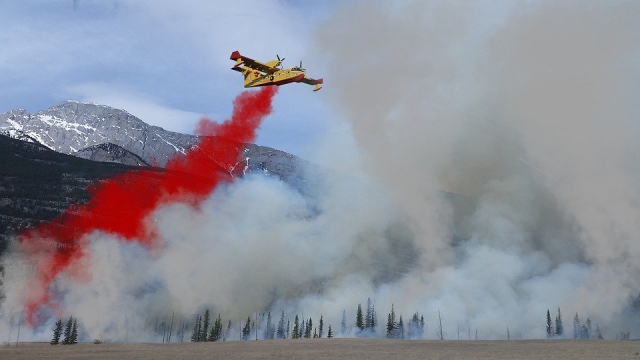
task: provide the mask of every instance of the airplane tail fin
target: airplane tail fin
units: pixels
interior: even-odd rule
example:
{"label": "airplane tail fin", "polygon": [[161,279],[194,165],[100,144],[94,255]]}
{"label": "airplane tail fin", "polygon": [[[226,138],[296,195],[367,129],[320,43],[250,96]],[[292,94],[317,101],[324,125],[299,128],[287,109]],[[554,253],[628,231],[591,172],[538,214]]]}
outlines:
{"label": "airplane tail fin", "polygon": [[315,87],[313,91],[317,91],[321,89],[322,89],[321,83],[322,85],[323,83],[323,79],[321,78],[319,79],[317,79],[316,82]]}

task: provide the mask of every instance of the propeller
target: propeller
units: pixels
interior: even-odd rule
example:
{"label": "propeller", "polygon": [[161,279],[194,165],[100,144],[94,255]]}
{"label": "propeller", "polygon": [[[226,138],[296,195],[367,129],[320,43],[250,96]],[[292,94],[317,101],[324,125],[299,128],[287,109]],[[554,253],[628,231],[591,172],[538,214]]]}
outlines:
{"label": "propeller", "polygon": [[300,61],[300,66],[299,67],[301,71],[305,72],[307,70],[302,67],[302,61]]}
{"label": "propeller", "polygon": [[278,60],[278,65],[280,65],[282,69],[282,62],[285,60],[284,56],[281,60],[278,54],[276,55]]}

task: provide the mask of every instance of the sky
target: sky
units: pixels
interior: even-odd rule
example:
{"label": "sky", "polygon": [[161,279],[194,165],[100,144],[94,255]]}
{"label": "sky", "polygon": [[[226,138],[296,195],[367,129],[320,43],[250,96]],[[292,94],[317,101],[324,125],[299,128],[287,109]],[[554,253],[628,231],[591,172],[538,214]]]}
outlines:
{"label": "sky", "polygon": [[[323,59],[313,56],[312,34],[336,7],[335,1],[199,1],[60,0],[48,1],[0,1],[0,48],[0,113],[21,107],[33,113],[53,106],[65,100],[87,101],[126,110],[146,122],[175,132],[192,133],[198,120],[204,116],[222,122],[230,113],[232,100],[243,89],[241,75],[230,70],[233,64],[228,56],[237,49],[244,55],[266,62],[278,56],[286,58],[284,66],[296,66],[301,59],[310,77],[323,78]],[[331,121],[330,110],[323,100],[322,92],[312,92],[312,87],[296,84],[282,87],[274,105],[274,114],[262,127],[256,143],[303,156],[316,135],[326,130]]]}

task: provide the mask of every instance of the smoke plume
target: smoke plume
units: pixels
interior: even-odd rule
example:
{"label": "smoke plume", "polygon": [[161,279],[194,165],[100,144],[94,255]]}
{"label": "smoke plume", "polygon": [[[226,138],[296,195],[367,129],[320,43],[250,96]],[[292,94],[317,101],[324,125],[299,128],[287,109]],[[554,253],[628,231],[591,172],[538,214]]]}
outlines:
{"label": "smoke plume", "polygon": [[333,84],[332,103],[348,124],[366,160],[365,169],[383,184],[408,218],[420,257],[416,264],[401,280],[388,285],[389,294],[378,289],[375,296],[406,310],[428,309],[431,319],[439,308],[446,318],[445,329],[450,337],[460,329],[477,328],[485,338],[505,338],[507,327],[524,337],[544,337],[544,311],[561,307],[569,326],[574,312],[606,326],[611,337],[618,329],[638,333],[638,322],[625,323],[621,315],[640,291],[640,261],[638,190],[638,106],[633,97],[638,87],[638,4],[633,2],[563,2],[454,3],[417,1],[382,7],[363,2],[344,7],[319,33],[320,52],[329,57],[327,81]]}
{"label": "smoke plume", "polygon": [[[56,290],[52,283],[56,278],[67,276],[78,282],[92,281],[92,275],[86,270],[99,260],[92,255],[90,239],[96,232],[109,235],[122,242],[131,242],[149,249],[161,251],[163,245],[159,238],[155,225],[149,217],[154,210],[163,204],[186,203],[195,208],[220,184],[233,178],[236,166],[240,163],[241,143],[247,143],[255,139],[257,129],[261,122],[271,111],[271,100],[277,91],[277,87],[266,87],[258,91],[241,93],[234,102],[234,111],[230,119],[219,125],[204,119],[200,123],[196,132],[203,136],[195,147],[183,156],[172,159],[162,172],[150,170],[130,171],[90,188],[91,198],[88,204],[72,206],[57,218],[19,236],[20,245],[19,250],[27,261],[33,264],[33,275],[28,279],[23,300],[28,325],[36,325],[42,321],[38,318],[41,311],[56,307]],[[51,314],[44,313],[44,319]]]}

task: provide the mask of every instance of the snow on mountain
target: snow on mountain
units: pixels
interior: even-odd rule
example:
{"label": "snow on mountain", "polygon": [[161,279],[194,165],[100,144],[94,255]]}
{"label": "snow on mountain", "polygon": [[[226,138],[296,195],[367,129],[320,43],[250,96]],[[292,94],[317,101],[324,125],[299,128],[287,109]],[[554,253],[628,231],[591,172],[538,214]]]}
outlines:
{"label": "snow on mountain", "polygon": [[112,143],[139,156],[146,162],[164,166],[169,158],[178,153],[183,153],[198,140],[195,136],[168,131],[156,126],[151,126],[125,111],[102,105],[96,105],[91,103],[72,101],[66,101],[32,115],[23,109],[13,110],[0,115],[0,132],[14,138],[30,138],[56,151],[72,155],[85,148],[101,144]]}
{"label": "snow on mountain", "polygon": [[[125,111],[106,106],[85,102],[65,101],[55,106],[32,114],[23,109],[12,110],[0,115],[0,133],[18,139],[41,144],[55,151],[91,160],[141,166],[164,166],[170,158],[181,155],[198,144],[197,136],[168,131],[156,126],[152,126]],[[274,149],[251,144],[241,144],[244,148],[236,165],[245,171],[276,176],[281,180],[303,191],[307,186],[309,166],[307,162],[290,154]]]}

